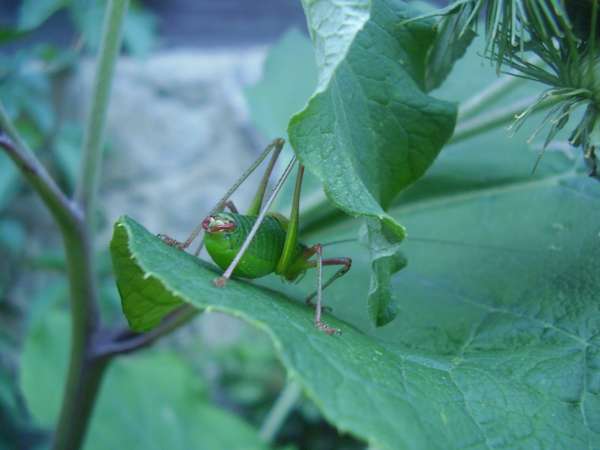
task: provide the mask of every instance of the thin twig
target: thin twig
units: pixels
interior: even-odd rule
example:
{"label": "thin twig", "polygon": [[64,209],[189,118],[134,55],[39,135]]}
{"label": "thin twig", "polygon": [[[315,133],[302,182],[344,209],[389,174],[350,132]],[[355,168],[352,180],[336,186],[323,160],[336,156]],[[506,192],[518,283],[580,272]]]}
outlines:
{"label": "thin twig", "polygon": [[197,315],[201,311],[190,305],[183,305],[165,317],[159,325],[150,331],[143,333],[135,333],[128,329],[124,329],[111,334],[107,339],[100,342],[95,346],[94,357],[102,359],[130,353],[147,347],[151,345],[158,339],[172,332],[187,323]]}
{"label": "thin twig", "polygon": [[26,146],[0,104],[0,125],[7,134],[0,135],[0,145],[17,165],[25,177],[47,206],[59,226],[63,239],[69,280],[72,320],[71,355],[59,425],[55,434],[54,448],[58,450],[78,448],[83,438],[105,365],[103,362],[89,360],[87,352],[90,347],[91,338],[98,326],[97,293],[92,262],[93,250],[90,237],[83,225],[82,214],[73,203],[69,201],[34,155]]}
{"label": "thin twig", "polygon": [[[538,100],[538,96],[532,96],[505,107],[501,107],[490,111],[475,118],[465,120],[456,127],[454,134],[448,143],[448,145],[457,143],[503,125],[507,125],[515,121],[518,114],[522,113],[527,107]],[[551,99],[539,104],[536,108],[537,111],[542,111],[548,109],[562,99]]]}
{"label": "thin twig", "polygon": [[32,152],[18,134],[1,103],[0,104],[0,145],[16,165],[35,191],[42,199],[56,220],[63,229],[69,229],[77,226],[82,220],[81,213],[73,203],[68,199]]}
{"label": "thin twig", "polygon": [[110,0],[107,4],[95,81],[92,108],[86,126],[86,131],[81,178],[77,197],[83,212],[83,224],[78,228],[77,233],[64,233],[64,241],[69,270],[69,278],[71,289],[71,354],[60,413],[54,434],[53,450],[74,450],[80,448],[83,442],[104,371],[109,360],[93,358],[95,337],[99,329],[98,294],[97,281],[95,275],[93,237],[94,233],[95,201],[100,168],[100,162],[107,107],[115,62],[119,54],[121,31],[128,5],[128,0]]}
{"label": "thin twig", "polygon": [[281,392],[264,421],[260,429],[259,435],[264,442],[269,443],[273,442],[277,433],[296,404],[301,395],[301,388],[297,383],[289,379],[285,387]]}
{"label": "thin twig", "polygon": [[519,77],[507,76],[503,76],[459,105],[459,121],[470,118],[484,110],[489,108],[491,103],[500,98],[521,84],[523,84],[525,80]]}

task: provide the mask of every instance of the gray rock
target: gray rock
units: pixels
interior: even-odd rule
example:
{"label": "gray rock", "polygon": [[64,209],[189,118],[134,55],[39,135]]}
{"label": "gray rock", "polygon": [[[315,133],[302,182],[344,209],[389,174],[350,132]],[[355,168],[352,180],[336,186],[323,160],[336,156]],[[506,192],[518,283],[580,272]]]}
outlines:
{"label": "gray rock", "polygon": [[[259,80],[266,51],[263,46],[240,50],[178,50],[154,54],[145,60],[121,59],[117,66],[109,112],[107,134],[109,149],[102,172],[100,199],[106,226],[102,229],[98,245],[107,246],[114,221],[123,214],[131,216],[154,233],[165,233],[182,241],[256,157],[265,144],[257,135],[250,124],[243,89]],[[237,339],[241,322],[226,315],[212,314],[199,322],[204,335],[228,341]],[[82,66],[74,85],[74,99],[89,99],[92,86],[94,63],[90,60]],[[260,174],[255,174],[234,196],[237,205],[243,209],[249,204]],[[88,105],[79,105],[79,116],[84,117]],[[194,326],[188,333],[197,334]]]}
{"label": "gray rock", "polygon": [[[107,225],[101,236],[103,243],[109,241],[110,225],[122,214],[130,215],[153,232],[163,232],[182,240],[253,160],[264,144],[250,127],[243,89],[259,79],[266,51],[262,46],[240,50],[179,50],[155,54],[144,60],[122,58],[117,66],[109,112],[107,137],[110,148],[102,173],[101,202]],[[94,68],[91,61],[82,66],[77,82],[76,98],[89,98]],[[255,184],[251,180],[233,197],[242,208],[250,201]]]}

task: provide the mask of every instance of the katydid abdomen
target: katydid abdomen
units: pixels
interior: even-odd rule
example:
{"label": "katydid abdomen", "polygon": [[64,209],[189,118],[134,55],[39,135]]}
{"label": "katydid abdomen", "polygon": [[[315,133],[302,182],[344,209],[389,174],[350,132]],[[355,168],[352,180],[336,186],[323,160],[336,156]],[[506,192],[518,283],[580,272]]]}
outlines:
{"label": "katydid abdomen", "polygon": [[[276,271],[277,264],[282,255],[286,235],[286,231],[281,219],[268,215],[260,226],[254,238],[233,273],[236,276],[250,279],[263,277]],[[233,213],[223,212],[209,217],[204,223],[206,248],[211,258],[221,269],[225,270],[235,258],[256,220],[257,217]],[[297,255],[301,254],[305,247],[298,242],[296,250]]]}

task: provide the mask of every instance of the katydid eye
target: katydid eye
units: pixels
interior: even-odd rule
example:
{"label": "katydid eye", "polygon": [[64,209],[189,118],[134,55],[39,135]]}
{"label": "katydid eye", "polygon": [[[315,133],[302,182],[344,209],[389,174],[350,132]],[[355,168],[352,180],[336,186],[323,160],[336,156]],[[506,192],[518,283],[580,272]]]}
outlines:
{"label": "katydid eye", "polygon": [[213,216],[209,216],[202,221],[202,226],[206,232],[210,233],[214,233],[224,231],[231,231],[235,230],[236,226],[235,222],[230,219],[225,217]]}

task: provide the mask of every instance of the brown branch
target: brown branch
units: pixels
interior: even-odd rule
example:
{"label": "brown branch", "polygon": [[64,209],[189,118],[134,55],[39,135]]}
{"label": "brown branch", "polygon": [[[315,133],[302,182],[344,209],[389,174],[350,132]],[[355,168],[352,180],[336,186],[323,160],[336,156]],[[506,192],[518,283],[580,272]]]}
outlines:
{"label": "brown branch", "polygon": [[130,353],[152,345],[158,339],[172,332],[188,322],[200,312],[199,310],[190,305],[185,305],[180,307],[165,317],[157,327],[145,333],[136,333],[127,328],[105,335],[100,335],[99,341],[94,345],[93,354],[93,358],[102,359]]}
{"label": "brown branch", "polygon": [[0,129],[0,146],[13,161],[32,187],[42,199],[61,227],[76,228],[83,222],[81,212],[73,202],[68,199],[35,156],[25,148],[23,148],[4,132],[6,130]]}

